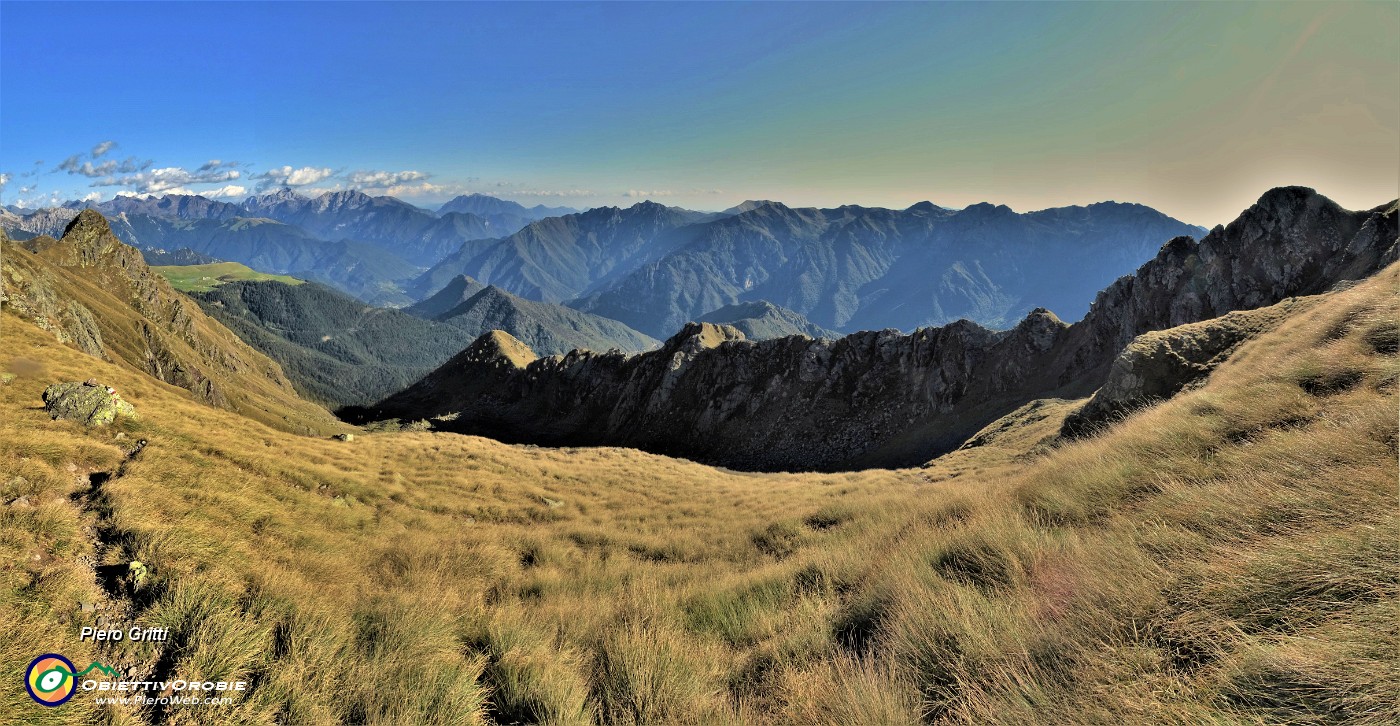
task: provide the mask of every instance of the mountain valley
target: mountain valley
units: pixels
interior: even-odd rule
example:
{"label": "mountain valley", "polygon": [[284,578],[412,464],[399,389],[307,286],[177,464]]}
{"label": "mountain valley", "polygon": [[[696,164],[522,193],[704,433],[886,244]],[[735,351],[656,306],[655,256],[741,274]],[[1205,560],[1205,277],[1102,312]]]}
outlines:
{"label": "mountain valley", "polygon": [[[295,393],[291,364],[324,371],[328,391],[361,369],[403,375],[408,347],[434,344],[452,325],[367,305],[317,284],[232,279],[190,298],[174,289],[88,210],[60,236],[0,243],[4,279],[0,395],[0,558],[0,616],[14,627],[0,657],[21,665],[45,650],[109,666],[134,679],[242,680],[256,685],[219,710],[219,720],[244,722],[609,723],[1040,722],[1048,708],[1071,722],[1386,722],[1394,719],[1394,546],[1400,285],[1395,205],[1350,213],[1308,189],[1282,188],[1200,240],[1172,238],[1137,273],[1104,288],[1083,320],[1069,326],[1042,310],[1001,333],[964,322],[926,330],[751,341],[734,326],[696,322],[650,353],[580,353],[544,358],[510,335],[492,330],[395,400],[414,405],[429,425],[348,427]],[[489,427],[488,404],[524,439],[531,433],[517,412],[542,400],[571,404],[534,421],[560,431],[611,405],[617,413],[590,423],[603,435],[686,432],[693,442],[715,437],[761,467],[853,469],[822,473],[742,472],[628,448],[519,445],[429,428]],[[90,380],[115,387],[138,414],[101,427],[50,417],[40,398],[52,382]],[[60,722],[197,722],[187,707],[74,701],[51,713]],[[170,630],[169,642],[92,642],[77,634],[104,616]],[[462,277],[419,314],[438,317],[491,289]],[[887,412],[901,436],[860,449],[842,418],[880,425]],[[717,311],[719,317],[801,325],[775,305],[756,303]],[[298,322],[352,329],[339,359]],[[740,449],[742,428],[794,428],[795,437]],[[0,690],[0,713],[40,713],[21,688]],[[793,445],[800,436],[822,438],[842,459]],[[687,456],[728,460],[723,449],[689,445]],[[99,574],[141,562],[142,580]],[[296,346],[294,355],[264,357],[262,347]],[[866,469],[878,457],[913,466]],[[799,412],[825,423],[804,430]]]}

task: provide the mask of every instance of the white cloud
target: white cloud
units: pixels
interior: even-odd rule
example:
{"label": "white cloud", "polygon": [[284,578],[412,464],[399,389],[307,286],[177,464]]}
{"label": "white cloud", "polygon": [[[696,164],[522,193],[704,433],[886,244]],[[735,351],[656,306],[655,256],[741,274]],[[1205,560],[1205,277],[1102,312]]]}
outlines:
{"label": "white cloud", "polygon": [[91,161],[81,162],[81,155],[72,155],[59,164],[57,169],[91,178],[105,177],[120,173],[127,174],[138,172],[151,166],[151,161],[139,161],[133,156],[119,162],[111,159],[96,165]]}
{"label": "white cloud", "polygon": [[0,189],[3,189],[5,185],[9,183],[12,177],[10,173],[0,173]]}
{"label": "white cloud", "polygon": [[634,198],[642,198],[659,197],[674,196],[675,192],[668,190],[655,190],[649,191],[629,190],[623,193],[623,197]]}
{"label": "white cloud", "polygon": [[510,194],[529,197],[548,197],[552,198],[569,197],[588,197],[601,196],[590,190],[580,189],[569,189],[567,190],[510,190]]}
{"label": "white cloud", "polygon": [[82,197],[81,201],[86,202],[95,202],[101,200],[102,196],[101,193],[94,191]]}
{"label": "white cloud", "polygon": [[141,199],[147,199],[158,198],[170,195],[194,195],[199,193],[185,187],[173,187],[159,192],[145,192],[139,193],[127,190],[118,191],[115,196],[118,197],[129,197]]}
{"label": "white cloud", "polygon": [[413,170],[397,172],[381,171],[356,171],[346,175],[345,179],[353,186],[361,187],[388,188],[412,182],[427,180],[431,175]]}
{"label": "white cloud", "polygon": [[192,172],[179,167],[165,167],[119,177],[108,177],[92,182],[91,186],[120,186],[129,187],[139,194],[164,192],[169,193],[191,193],[186,185],[217,183],[231,181],[242,177],[238,170],[230,170],[206,172]]}
{"label": "white cloud", "polygon": [[91,154],[92,158],[96,159],[102,156],[117,146],[115,141],[108,140],[99,143],[92,149]]}
{"label": "white cloud", "polygon": [[230,184],[217,189],[200,192],[201,195],[210,198],[239,198],[247,195],[247,189],[243,186]]}
{"label": "white cloud", "polygon": [[204,172],[216,170],[222,168],[231,168],[239,166],[241,163],[234,161],[224,161],[217,159],[211,159],[202,165],[196,170],[199,172]]}
{"label": "white cloud", "polygon": [[316,183],[331,177],[334,173],[333,169],[310,167],[294,168],[290,166],[271,169],[254,178],[259,179],[258,189],[260,190],[276,186],[303,186]]}

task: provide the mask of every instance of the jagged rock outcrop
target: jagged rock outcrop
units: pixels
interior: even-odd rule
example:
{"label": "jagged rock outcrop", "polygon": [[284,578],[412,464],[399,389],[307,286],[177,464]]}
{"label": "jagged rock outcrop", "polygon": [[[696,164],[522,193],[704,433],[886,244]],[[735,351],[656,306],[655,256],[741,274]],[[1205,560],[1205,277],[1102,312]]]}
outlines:
{"label": "jagged rock outcrop", "polygon": [[47,386],[42,395],[46,410],[52,418],[75,421],[89,426],[110,424],[118,417],[136,419],[136,409],[109,386],[90,381],[88,382],[67,382]]}
{"label": "jagged rock outcrop", "polygon": [[[151,270],[138,250],[123,243],[115,236],[100,213],[86,208],[68,224],[61,239],[41,237],[28,241],[24,247],[54,265],[72,270],[128,303],[145,319],[137,328],[146,371],[160,379],[187,389],[214,405],[226,405],[226,400],[221,389],[211,381],[200,365],[186,359],[173,350],[169,339],[173,336],[200,350],[216,364],[234,370],[239,363],[219,347],[209,345],[196,334],[191,310],[198,314],[197,307],[173,290],[165,280]],[[65,326],[64,331],[70,339],[85,341],[89,352],[93,337],[101,349],[100,332],[88,337],[88,331],[97,329],[94,316],[90,310],[73,314],[75,325]],[[52,285],[37,284],[25,287],[38,292],[22,305],[33,308],[36,301],[51,297],[65,299],[65,306],[73,310],[75,303],[71,298],[54,294]]]}
{"label": "jagged rock outcrop", "polygon": [[[736,328],[708,323],[690,323],[658,350],[631,356],[583,351],[537,359],[521,344],[498,330],[486,336],[418,384],[379,405],[374,417],[420,418],[457,412],[457,419],[437,424],[440,428],[516,441],[574,445],[617,443],[749,469],[808,469],[852,461],[868,453],[872,443],[897,439],[913,421],[962,399],[977,369],[996,373],[982,384],[993,389],[1027,373],[1030,358],[1043,352],[1067,327],[1048,313],[1038,313],[1013,330],[997,333],[966,322],[904,335],[895,331],[861,332],[836,341],[796,337],[750,342]],[[942,446],[959,443],[949,436]]]}
{"label": "jagged rock outcrop", "polygon": [[[438,427],[515,441],[565,445],[596,444],[623,445],[745,469],[826,469],[917,464],[958,446],[982,427],[1036,398],[1084,398],[1105,383],[1117,354],[1141,334],[1325,291],[1338,282],[1371,274],[1397,259],[1396,204],[1364,212],[1348,212],[1310,189],[1273,189],[1232,224],[1214,229],[1199,242],[1181,236],[1166,243],[1155,258],[1102,292],[1084,319],[1069,327],[1048,311],[1037,308],[1012,330],[995,332],[965,321],[904,335],[894,331],[856,333],[836,341],[795,338],[755,342],[730,327],[690,323],[657,350],[632,356],[578,352],[536,360],[496,334],[489,335],[416,385],[380,403],[368,417],[418,419],[457,413]],[[1208,361],[1229,346],[1221,335],[1182,361]]]}

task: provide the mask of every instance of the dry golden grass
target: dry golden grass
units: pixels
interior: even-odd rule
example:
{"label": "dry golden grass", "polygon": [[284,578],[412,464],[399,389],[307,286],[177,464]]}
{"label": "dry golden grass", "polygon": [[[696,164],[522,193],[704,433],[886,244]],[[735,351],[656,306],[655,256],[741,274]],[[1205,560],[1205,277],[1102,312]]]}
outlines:
{"label": "dry golden grass", "polygon": [[[185,392],[61,346],[39,330],[6,317],[0,364],[27,357],[45,365],[0,388],[0,502],[29,494],[32,507],[0,506],[0,619],[14,625],[0,652],[9,685],[0,693],[0,722],[452,723],[902,723],[922,720],[988,723],[1393,722],[1400,718],[1396,488],[1397,268],[1371,281],[1328,298],[1244,347],[1201,388],[1135,415],[1101,436],[1055,449],[1027,432],[911,470],[802,475],[736,473],[625,449],[542,449],[426,432],[362,434],[350,443],[294,436],[192,401]],[[255,686],[232,706],[130,712],[96,711],[81,699],[43,711],[14,686],[30,658],[47,651],[113,662],[138,675],[160,665],[181,677],[242,678]],[[126,643],[100,652],[76,639],[77,627],[94,619],[76,603],[104,599],[81,557],[99,554],[106,563],[140,559],[152,568],[148,586],[112,603],[138,622],[172,628],[171,648]],[[97,431],[50,421],[37,404],[44,384],[92,377],[111,382],[140,410],[141,421]],[[143,436],[151,445],[88,498],[87,473],[115,469],[129,440]]]}

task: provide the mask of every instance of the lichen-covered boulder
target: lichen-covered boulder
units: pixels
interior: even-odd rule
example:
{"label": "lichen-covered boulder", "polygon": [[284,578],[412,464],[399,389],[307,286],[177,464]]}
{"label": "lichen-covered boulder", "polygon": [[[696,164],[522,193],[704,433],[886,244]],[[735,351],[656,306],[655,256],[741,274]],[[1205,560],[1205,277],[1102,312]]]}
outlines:
{"label": "lichen-covered boulder", "polygon": [[108,386],[79,382],[67,382],[50,385],[42,394],[46,410],[52,418],[76,421],[92,426],[110,424],[119,416],[135,419],[137,415],[135,408]]}

